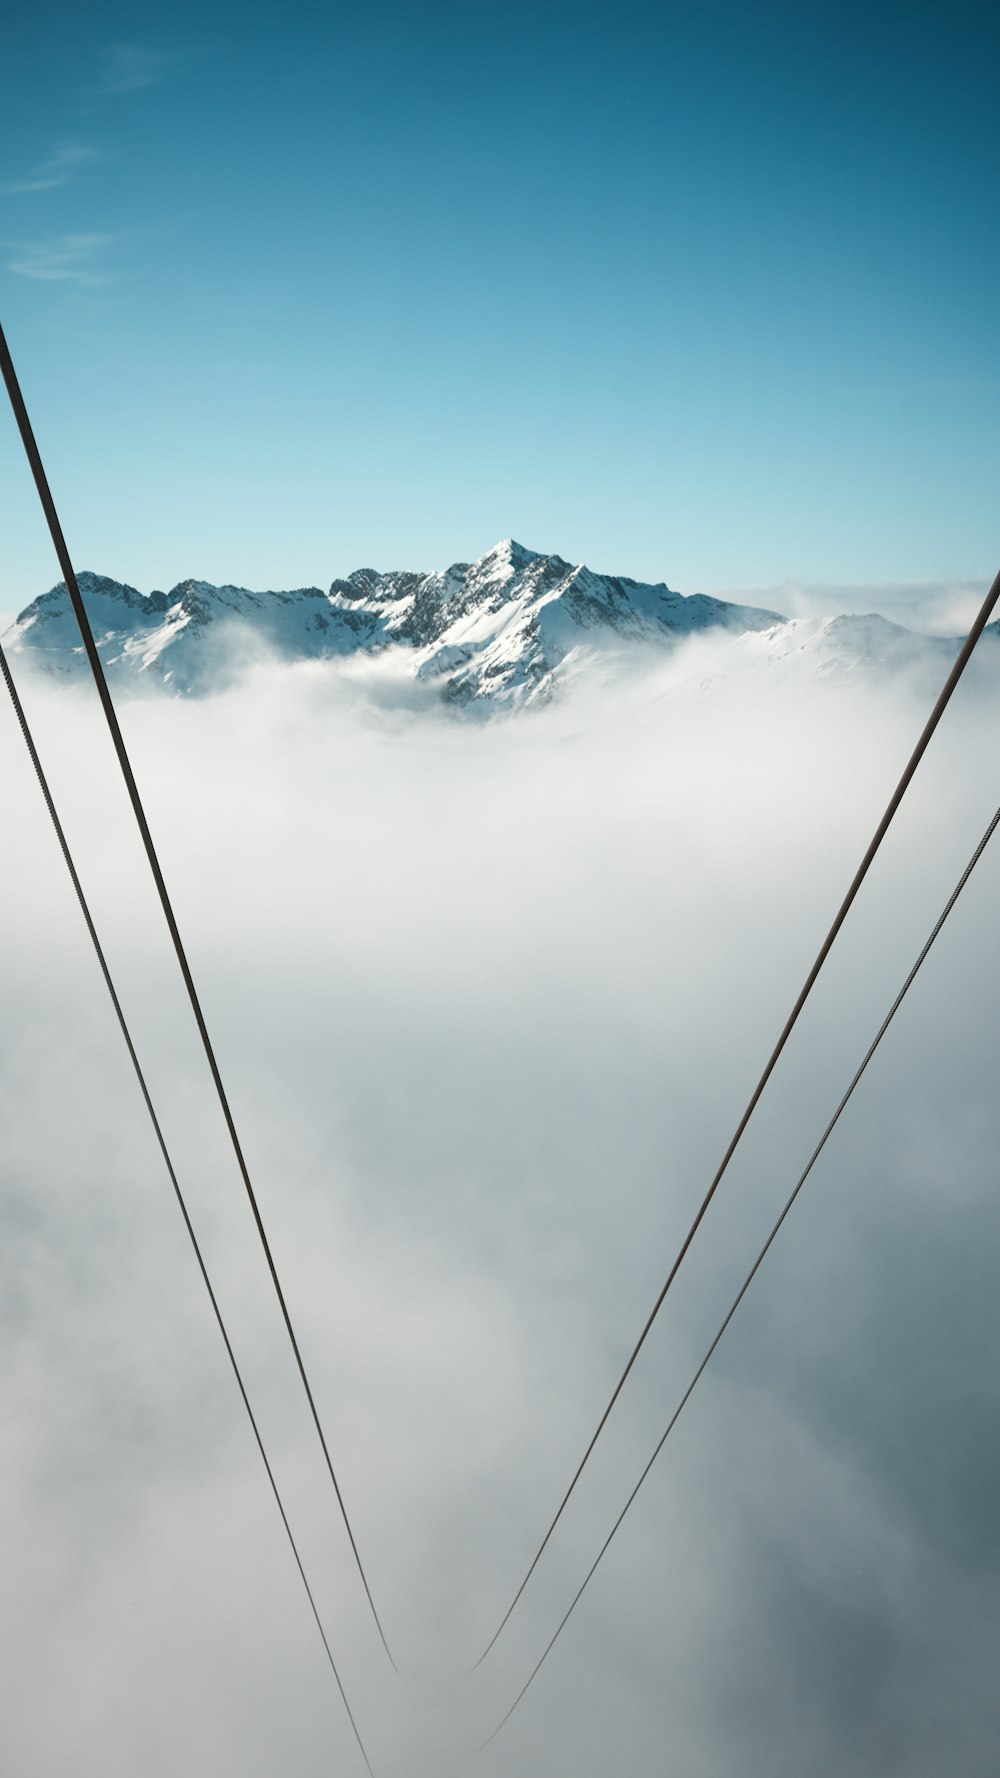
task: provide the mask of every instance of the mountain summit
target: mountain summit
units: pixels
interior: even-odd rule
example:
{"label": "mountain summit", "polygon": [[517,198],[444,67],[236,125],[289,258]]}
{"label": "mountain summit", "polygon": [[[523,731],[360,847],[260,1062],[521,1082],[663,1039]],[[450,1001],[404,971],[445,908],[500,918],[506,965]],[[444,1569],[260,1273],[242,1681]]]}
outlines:
{"label": "mountain summit", "polygon": [[[452,706],[487,711],[546,701],[563,681],[630,648],[667,648],[699,631],[728,635],[739,654],[766,661],[805,659],[820,676],[904,667],[954,656],[958,643],[919,636],[878,616],[790,621],[772,612],[595,572],[505,539],[474,563],[458,562],[432,573],[360,568],[329,586],[268,593],[193,580],[148,595],[95,573],[80,573],[79,582],[107,673],[119,683],[157,683],[182,696],[207,692],[229,684],[256,658],[296,661],[394,652],[406,675],[434,689]],[[65,586],[61,583],[28,605],[4,638],[6,648],[24,652],[53,674],[74,675],[86,667]],[[1000,661],[1000,626],[992,625],[989,651]]]}
{"label": "mountain summit", "polygon": [[[407,651],[414,676],[439,688],[443,698],[456,705],[514,706],[547,698],[567,670],[624,643],[667,644],[693,632],[718,626],[731,632],[762,631],[783,621],[777,614],[614,576],[603,575],[505,539],[478,560],[430,573],[359,568],[325,592],[316,587],[280,592],[259,592],[187,579],[168,593],[140,594],[135,588],[87,571],[77,577],[107,672],[113,679],[153,679],[182,694],[205,692],[227,682],[250,660],[264,652],[285,660],[327,658],[396,647]],[[28,604],[4,639],[9,648],[26,651],[54,674],[76,674],[85,664],[64,583]]]}

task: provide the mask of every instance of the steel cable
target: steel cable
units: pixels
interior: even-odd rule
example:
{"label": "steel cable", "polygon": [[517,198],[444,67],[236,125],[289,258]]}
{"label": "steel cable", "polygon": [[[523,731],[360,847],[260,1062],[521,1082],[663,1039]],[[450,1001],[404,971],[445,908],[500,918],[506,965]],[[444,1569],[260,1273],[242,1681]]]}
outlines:
{"label": "steel cable", "polygon": [[515,1700],[481,1748],[493,1741],[520,1703],[569,1619],[617,1532],[723,1337],[763,1261],[894,1018],[932,947],[1000,821],[998,808],[930,934],[845,1093],[783,1208],[672,1417],[559,1625]]}
{"label": "steel cable", "polygon": [[357,1743],[370,1775],[375,1776],[344,1689],[284,1507],[201,1250],[117,992],[63,828],[4,651],[0,645],[0,669],[47,808],[94,949],[171,1184],[250,1423],[307,1597]]}
{"label": "steel cable", "polygon": [[667,1295],[789,1037],[945,709],[967,665],[978,640],[1000,596],[1000,576],[998,572],[957,657],[862,860],[707,1191],[564,1496],[502,1620],[471,1670],[475,1671],[493,1647],[521,1597],[569,1501]]}
{"label": "steel cable", "polygon": [[105,675],[5,337],[0,326],[0,367],[90,666],[163,911],[267,1264],[334,1491],[376,1627],[391,1664],[396,1666],[379,1619],[334,1468],[233,1117],[198,996]]}

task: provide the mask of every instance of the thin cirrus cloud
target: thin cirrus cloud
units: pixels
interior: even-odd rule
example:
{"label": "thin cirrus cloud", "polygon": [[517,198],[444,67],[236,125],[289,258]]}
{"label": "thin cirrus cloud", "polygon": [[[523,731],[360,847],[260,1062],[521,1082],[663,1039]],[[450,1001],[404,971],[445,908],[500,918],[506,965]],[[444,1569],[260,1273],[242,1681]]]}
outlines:
{"label": "thin cirrus cloud", "polygon": [[7,261],[7,269],[21,276],[44,282],[64,282],[87,286],[96,286],[109,282],[109,274],[96,262],[114,238],[105,233],[63,234],[48,241],[31,243],[15,249],[15,256]]}
{"label": "thin cirrus cloud", "polygon": [[107,93],[120,93],[142,89],[157,84],[162,80],[169,57],[163,53],[137,44],[122,43],[111,46],[103,53],[100,84],[101,91]]}
{"label": "thin cirrus cloud", "polygon": [[0,195],[6,196],[47,191],[63,186],[72,180],[80,168],[96,158],[96,151],[91,147],[81,144],[60,144],[23,178],[9,182],[0,187]]}

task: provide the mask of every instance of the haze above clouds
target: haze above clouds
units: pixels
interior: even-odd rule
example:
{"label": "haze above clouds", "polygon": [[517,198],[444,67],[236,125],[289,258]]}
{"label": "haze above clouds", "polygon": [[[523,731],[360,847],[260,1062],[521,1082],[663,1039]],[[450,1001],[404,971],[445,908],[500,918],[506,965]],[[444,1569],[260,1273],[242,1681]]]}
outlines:
{"label": "haze above clouds", "polygon": [[909,583],[882,582],[845,584],[788,582],[764,587],[716,588],[693,587],[684,591],[710,591],[721,598],[766,605],[789,617],[828,617],[848,613],[862,615],[876,613],[919,633],[947,637],[966,635],[982,603],[989,583],[985,580]]}
{"label": "haze above clouds", "polygon": [[[333,668],[263,667],[240,689],[202,702],[133,699],[126,732],[399,1679],[377,1647],[92,700],[30,680],[26,699],[377,1774],[990,1773],[996,1739],[996,854],[987,854],[740,1315],[559,1645],[502,1736],[472,1753],[516,1694],[584,1573],[984,825],[997,792],[989,770],[994,716],[975,688],[962,687],[684,1268],[576,1498],[491,1660],[462,1677],[503,1613],[592,1429],[926,714],[925,691],[712,681],[704,645],[519,721],[472,726],[401,708]],[[26,1776],[360,1770],[11,715],[3,819],[22,838],[2,886],[6,1727],[10,1766]]]}

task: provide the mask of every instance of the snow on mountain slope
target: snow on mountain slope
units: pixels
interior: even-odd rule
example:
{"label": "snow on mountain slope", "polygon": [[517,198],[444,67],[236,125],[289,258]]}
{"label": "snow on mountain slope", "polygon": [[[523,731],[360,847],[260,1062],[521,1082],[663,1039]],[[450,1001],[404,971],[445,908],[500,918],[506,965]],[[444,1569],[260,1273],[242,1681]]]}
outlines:
{"label": "snow on mountain slope", "polygon": [[[712,625],[739,631],[773,625],[777,615],[609,576],[525,549],[508,539],[473,564],[458,563],[436,573],[356,571],[324,593],[318,588],[262,593],[193,581],[148,596],[94,573],[80,573],[79,581],[106,669],[115,680],[147,677],[183,694],[204,691],[227,682],[254,656],[265,652],[287,661],[371,653],[393,646],[408,652],[413,676],[436,686],[444,699],[458,705],[517,705],[548,696],[572,657],[600,655],[626,642],[666,643]],[[27,651],[53,673],[72,674],[84,668],[82,650],[63,584],[28,605],[4,639],[9,649]]]}
{"label": "snow on mountain slope", "polygon": [[[891,674],[908,674],[926,693],[939,689],[964,639],[922,635],[874,614],[785,620],[763,630],[738,634],[726,647],[715,651],[707,671],[700,657],[692,656],[689,673],[700,680],[719,680],[763,669],[775,680],[841,683],[872,681]],[[1000,622],[985,628],[969,670],[970,682],[983,679],[994,685],[1000,669]]]}
{"label": "snow on mountain slope", "polygon": [[[113,679],[147,675],[185,693],[204,691],[228,680],[254,654],[266,650],[282,658],[297,659],[319,654],[349,652],[356,644],[352,630],[333,614],[328,597],[318,588],[259,593],[229,586],[216,587],[191,579],[167,593],[140,594],[134,588],[86,571],[78,580],[105,669]],[[3,640],[12,651],[27,650],[52,673],[73,675],[86,669],[82,645],[63,582],[25,608]]]}
{"label": "snow on mountain slope", "polygon": [[[224,686],[261,654],[287,661],[370,655],[393,648],[413,678],[431,686],[450,704],[473,709],[514,708],[548,698],[561,681],[637,647],[667,648],[698,633],[729,634],[736,644],[736,656],[773,661],[808,660],[811,670],[825,676],[913,665],[954,656],[957,643],[918,636],[877,616],[787,621],[775,613],[608,575],[528,550],[508,538],[474,563],[459,563],[434,573],[359,569],[324,591],[314,587],[285,592],[260,592],[187,580],[168,593],[141,594],[134,588],[88,572],[78,577],[106,670],[115,681],[158,683],[179,694],[201,693]],[[76,674],[86,663],[63,584],[27,605],[3,640],[8,649],[25,652],[54,674]]]}

